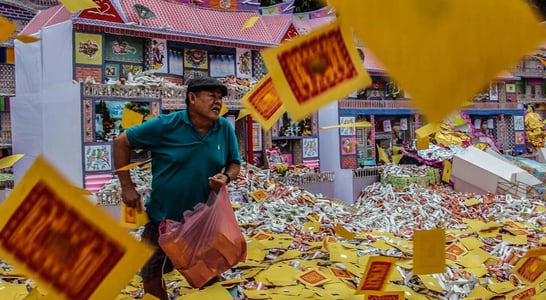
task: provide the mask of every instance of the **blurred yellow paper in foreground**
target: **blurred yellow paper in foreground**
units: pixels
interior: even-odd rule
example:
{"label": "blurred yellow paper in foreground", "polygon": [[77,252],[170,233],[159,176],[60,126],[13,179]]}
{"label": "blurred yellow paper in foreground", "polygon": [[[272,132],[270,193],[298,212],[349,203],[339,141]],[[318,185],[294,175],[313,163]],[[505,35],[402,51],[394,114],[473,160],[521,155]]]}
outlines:
{"label": "blurred yellow paper in foreground", "polygon": [[371,84],[371,78],[364,68],[355,45],[353,33],[349,26],[339,20],[292,41],[286,42],[277,47],[264,50],[263,57],[272,79],[275,88],[287,111],[294,120],[300,120],[314,112],[324,105],[341,98],[345,97],[356,90],[363,88]]}
{"label": "blurred yellow paper in foreground", "polygon": [[152,250],[144,244],[139,242],[115,221],[98,207],[90,202],[51,166],[41,155],[35,161],[20,182],[0,206],[0,256],[10,262],[21,272],[36,280],[48,291],[47,299],[114,299],[147,259],[151,256]]}
{"label": "blurred yellow paper in foreground", "polygon": [[526,54],[536,49],[546,37],[546,32],[533,12],[524,1],[518,0],[477,1],[473,0],[369,0],[365,1],[349,0],[334,0],[329,1],[341,18],[352,26],[358,37],[376,56],[386,68],[391,76],[411,95],[416,107],[432,122],[440,122],[481,90],[502,71],[513,66]]}

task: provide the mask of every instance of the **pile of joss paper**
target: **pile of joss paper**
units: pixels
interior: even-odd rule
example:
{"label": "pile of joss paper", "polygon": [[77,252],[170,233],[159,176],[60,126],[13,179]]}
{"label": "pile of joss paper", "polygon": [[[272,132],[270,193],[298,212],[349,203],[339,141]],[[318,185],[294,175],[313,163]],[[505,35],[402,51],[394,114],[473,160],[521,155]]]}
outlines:
{"label": "pile of joss paper", "polygon": [[[479,195],[459,193],[444,185],[421,186],[412,184],[403,188],[377,182],[363,189],[353,204],[309,193],[301,188],[276,182],[265,171],[244,163],[239,178],[228,185],[230,192],[241,192],[244,196],[232,202],[240,227],[248,242],[248,259],[223,274],[220,282],[200,290],[192,288],[176,270],[164,276],[172,299],[360,299],[364,296],[356,293],[365,282],[363,277],[370,262],[379,257],[393,260],[392,268],[380,289],[384,292],[402,292],[406,299],[490,299],[495,296],[505,296],[509,299],[531,299],[530,297],[516,298],[517,294],[543,296],[545,277],[541,248],[546,242],[544,229],[546,204],[537,199],[522,199],[509,195]],[[413,234],[415,230],[427,230],[435,228],[445,228],[445,272],[425,275],[413,275]],[[0,286],[11,285],[20,287],[19,299],[35,282],[20,275],[6,263],[0,267]],[[136,275],[116,299],[140,299],[144,296],[140,277]],[[534,262],[533,268],[528,267],[530,261]],[[138,239],[140,229],[134,232]]]}

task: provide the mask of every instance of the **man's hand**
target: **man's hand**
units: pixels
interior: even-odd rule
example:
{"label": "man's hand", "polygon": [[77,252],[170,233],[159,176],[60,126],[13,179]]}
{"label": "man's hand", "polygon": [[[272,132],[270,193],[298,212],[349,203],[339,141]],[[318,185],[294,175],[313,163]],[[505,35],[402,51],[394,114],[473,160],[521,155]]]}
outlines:
{"label": "man's hand", "polygon": [[121,194],[122,200],[127,206],[132,208],[136,208],[138,212],[142,212],[143,209],[141,201],[141,197],[140,195],[133,186],[125,186],[127,187],[122,187],[122,191]]}
{"label": "man's hand", "polygon": [[222,173],[217,173],[217,174],[211,177],[209,177],[209,187],[210,187],[212,191],[216,191],[222,187],[222,185],[226,184],[228,181],[227,175],[226,175]]}

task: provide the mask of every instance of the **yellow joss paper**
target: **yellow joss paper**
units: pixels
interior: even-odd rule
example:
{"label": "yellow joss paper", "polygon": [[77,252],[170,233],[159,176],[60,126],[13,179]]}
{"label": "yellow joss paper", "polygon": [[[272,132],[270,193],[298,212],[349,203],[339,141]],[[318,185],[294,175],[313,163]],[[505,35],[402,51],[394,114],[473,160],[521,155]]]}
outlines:
{"label": "yellow joss paper", "polygon": [[503,294],[514,290],[516,287],[509,281],[505,281],[503,282],[490,284],[489,283],[488,288],[495,293],[499,294]]}
{"label": "yellow joss paper", "polygon": [[379,291],[383,290],[389,279],[395,263],[396,259],[389,257],[385,257],[375,256],[369,258],[367,265],[356,292],[358,294],[366,293],[368,291]]}
{"label": "yellow joss paper", "polygon": [[446,265],[445,258],[446,260],[445,243],[445,229],[433,229],[431,230],[420,230],[414,231],[414,260],[413,273],[417,275],[425,274],[440,273],[445,272]]}
{"label": "yellow joss paper", "polygon": [[243,25],[241,29],[241,31],[244,31],[245,29],[252,28],[259,19],[259,17],[257,16],[253,16],[248,19],[247,20]]}
{"label": "yellow joss paper", "polygon": [[72,13],[78,12],[78,11],[87,9],[92,8],[97,8],[101,7],[92,0],[60,0],[60,2],[64,5],[66,9]]}
{"label": "yellow joss paper", "polygon": [[141,166],[151,162],[151,160],[145,160],[147,161],[142,161],[129,164],[124,166],[120,168],[115,170],[115,172],[126,171],[133,169],[133,168]]}
{"label": "yellow joss paper", "polygon": [[364,127],[370,127],[372,126],[370,122],[364,121],[360,122],[350,123],[346,123],[337,125],[323,126],[318,129],[322,130],[331,129],[341,128],[345,128]]}
{"label": "yellow joss paper", "polygon": [[546,294],[542,293],[544,294],[537,295],[540,291],[541,289],[536,286],[531,286],[519,289],[518,289],[508,294],[506,294],[506,298],[505,299],[515,300],[524,299],[528,299],[535,300],[546,299]]}
{"label": "yellow joss paper", "polygon": [[364,300],[403,300],[405,299],[405,295],[404,291],[388,291],[384,292],[380,291],[367,291],[364,296]]}
{"label": "yellow joss paper", "polygon": [[144,244],[139,242],[114,220],[72,187],[68,180],[64,178],[43,158],[39,156],[19,183],[5,200],[0,208],[0,256],[10,262],[21,272],[38,281],[48,292],[48,299],[114,299],[132,278],[145,261],[151,256],[152,250]]}
{"label": "yellow joss paper", "polygon": [[219,113],[221,115],[219,116],[224,116],[228,111],[229,113],[229,109],[225,103],[222,103],[221,109]]}
{"label": "yellow joss paper", "polygon": [[238,115],[236,119],[236,121],[237,121],[250,114],[250,111],[248,109],[244,108],[240,110]]}
{"label": "yellow joss paper", "polygon": [[546,248],[544,247],[540,247],[538,248],[533,248],[527,251],[525,255],[524,254],[524,258],[531,257],[543,256],[546,255]]}
{"label": "yellow joss paper", "polygon": [[22,154],[14,154],[0,159],[0,169],[8,168],[11,167],[25,155]]}
{"label": "yellow joss paper", "polygon": [[40,38],[37,38],[33,36],[27,35],[15,35],[17,36],[13,36],[13,38],[18,40],[24,43],[31,43],[36,42],[40,40]]}
{"label": "yellow joss paper", "polygon": [[321,223],[319,222],[314,221],[310,222],[307,222],[304,224],[303,225],[302,231],[307,232],[315,232],[315,233],[320,231],[320,227]]}
{"label": "yellow joss paper", "polygon": [[[330,4],[336,9],[336,13],[353,27],[359,39],[370,48],[396,81],[410,94],[415,105],[425,116],[427,120],[438,122],[447,117],[478,92],[500,72],[515,65],[524,55],[535,50],[546,37],[546,33],[542,25],[527,3],[521,0],[476,1],[472,0],[443,1],[435,0],[411,0],[399,1],[369,0],[365,1],[347,0],[331,0]],[[438,100],[443,95],[449,95],[448,100]],[[491,37],[495,37],[495,43],[491,42]]]}
{"label": "yellow joss paper", "polygon": [[452,163],[445,159],[443,168],[442,176],[441,178],[443,182],[448,183],[450,182],[452,170]]}
{"label": "yellow joss paper", "polygon": [[514,267],[512,273],[514,274],[526,284],[531,285],[537,284],[543,282],[546,278],[546,261],[540,257],[530,257],[528,258],[524,258],[519,260]]}
{"label": "yellow joss paper", "polygon": [[121,126],[126,129],[127,129],[140,124],[143,122],[144,115],[134,111],[130,109],[124,109],[122,115]]}
{"label": "yellow joss paper", "polygon": [[241,104],[245,107],[255,120],[261,124],[264,130],[269,130],[273,124],[275,124],[282,115],[286,111],[279,95],[273,83],[272,79],[268,74],[261,79],[259,83],[248,92],[245,95],[241,100]]}
{"label": "yellow joss paper", "polygon": [[141,203],[140,211],[135,208],[128,207],[125,203],[121,202],[121,218],[120,222],[122,226],[128,228],[133,229],[137,229],[141,226],[149,222],[148,214],[143,207]]}
{"label": "yellow joss paper", "polygon": [[460,238],[460,242],[464,245],[466,249],[470,250],[482,247],[485,244],[479,240],[475,237],[466,237],[464,238]]}
{"label": "yellow joss paper", "polygon": [[363,65],[354,42],[353,32],[347,25],[339,20],[331,24],[314,31],[307,35],[299,37],[293,41],[285,42],[277,47],[268,49],[263,51],[263,57],[277,91],[291,117],[295,120],[300,120],[314,112],[324,105],[341,98],[345,97],[356,90],[363,88],[371,84],[371,80]]}
{"label": "yellow joss paper", "polygon": [[498,296],[498,294],[491,291],[485,288],[484,286],[478,285],[472,291],[468,296],[468,297],[464,299],[491,299],[494,297]]}
{"label": "yellow joss paper", "polygon": [[187,296],[183,297],[186,300],[200,300],[204,299],[227,300],[232,300],[233,298],[227,289],[220,285],[211,285],[203,290],[193,293]]}
{"label": "yellow joss paper", "polygon": [[507,242],[513,245],[525,245],[528,243],[527,236],[525,235],[516,235],[516,236],[509,234],[503,234],[502,237],[503,242]]}
{"label": "yellow joss paper", "polygon": [[160,299],[148,293],[147,293],[140,299],[143,300],[158,300]]}
{"label": "yellow joss paper", "polygon": [[0,43],[2,43],[8,39],[17,28],[17,26],[8,19],[4,17],[0,16]]}
{"label": "yellow joss paper", "polygon": [[347,240],[352,240],[354,239],[356,235],[348,230],[346,228],[339,224],[337,224],[334,228],[334,230],[335,234]]}

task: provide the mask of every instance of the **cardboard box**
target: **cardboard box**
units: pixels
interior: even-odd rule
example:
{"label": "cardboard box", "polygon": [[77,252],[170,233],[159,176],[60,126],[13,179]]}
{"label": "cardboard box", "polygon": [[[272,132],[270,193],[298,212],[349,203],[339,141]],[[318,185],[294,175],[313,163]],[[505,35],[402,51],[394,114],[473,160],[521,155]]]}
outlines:
{"label": "cardboard box", "polygon": [[542,182],[527,172],[505,160],[494,155],[483,151],[473,146],[467,148],[462,152],[457,154],[453,157],[452,170],[452,176],[454,183],[454,189],[459,192],[471,192],[483,194],[487,192],[496,192],[499,178],[515,183],[520,182],[530,185],[540,184]]}

